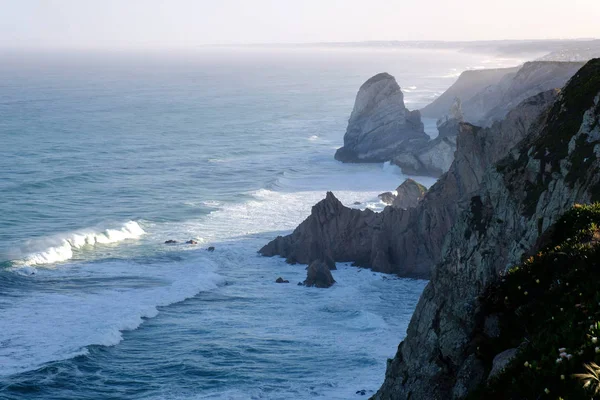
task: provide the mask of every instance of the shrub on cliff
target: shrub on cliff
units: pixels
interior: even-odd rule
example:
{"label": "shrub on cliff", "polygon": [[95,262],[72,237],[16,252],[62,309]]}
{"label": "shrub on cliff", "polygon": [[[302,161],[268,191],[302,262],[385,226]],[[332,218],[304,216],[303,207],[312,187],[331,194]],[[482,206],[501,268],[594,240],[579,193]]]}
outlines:
{"label": "shrub on cliff", "polygon": [[469,398],[502,399],[592,399],[600,383],[594,376],[599,373],[593,363],[600,364],[600,203],[590,205],[576,205],[555,224],[543,250],[525,260],[521,265],[514,267],[487,289],[482,299],[482,314],[488,316],[493,315],[499,317],[500,335],[492,339],[484,334],[474,340],[480,358],[490,367],[494,356],[504,350],[511,348],[519,348],[517,354],[502,372],[472,394]]}

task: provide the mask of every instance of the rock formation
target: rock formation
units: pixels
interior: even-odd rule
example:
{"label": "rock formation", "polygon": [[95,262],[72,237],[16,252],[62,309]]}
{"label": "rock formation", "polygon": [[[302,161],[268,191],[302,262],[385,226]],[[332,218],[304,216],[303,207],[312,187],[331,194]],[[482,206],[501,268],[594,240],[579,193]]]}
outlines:
{"label": "rock formation", "polygon": [[404,104],[403,94],[394,77],[386,73],[380,73],[367,80],[359,89],[344,138],[344,146],[336,151],[335,158],[340,161],[347,162],[383,162],[391,160],[400,149],[409,149],[427,142],[429,138],[424,130],[419,111],[409,111]]}
{"label": "rock formation", "polygon": [[536,61],[526,63],[519,68],[510,68],[487,70],[466,71],[461,74],[456,83],[429,105],[421,110],[423,116],[437,118],[443,115],[456,97],[461,99],[465,121],[484,126],[490,126],[493,122],[503,119],[507,113],[525,99],[543,91],[562,87],[575,73],[584,64],[579,62],[560,62]]}
{"label": "rock formation", "polygon": [[346,207],[329,191],[325,199],[313,206],[311,215],[295,229],[291,235],[278,237],[261,249],[260,253],[266,256],[280,255],[287,258],[287,262],[307,264],[327,253],[337,262],[351,262],[359,266],[370,267],[377,271],[415,277],[429,277],[431,269],[440,259],[441,251],[446,235],[455,223],[460,212],[469,208],[471,199],[480,186],[485,169],[501,158],[513,146],[524,138],[555,99],[558,91],[548,91],[528,99],[510,113],[504,121],[495,124],[489,128],[481,128],[468,124],[460,124],[460,132],[458,136],[456,156],[449,170],[428,191],[416,207],[405,209],[386,207],[380,214],[367,209],[363,211]]}
{"label": "rock formation", "polygon": [[396,194],[390,192],[386,192],[379,195],[379,197],[383,202],[396,208],[406,209],[417,206],[418,202],[422,199],[425,194],[427,189],[422,185],[412,179],[406,179],[396,190]]}
{"label": "rock formation", "polygon": [[323,260],[313,260],[307,269],[307,277],[305,281],[304,280],[304,285],[310,287],[314,286],[318,288],[327,288],[332,286],[335,282],[328,266]]}
{"label": "rock formation", "polygon": [[438,136],[420,148],[401,152],[394,157],[392,163],[400,167],[404,173],[412,175],[424,175],[438,177],[448,171],[454,159],[454,153],[456,149],[456,142],[458,134],[460,130],[460,125],[464,120],[460,99],[456,98],[447,115],[445,115],[437,121]]}
{"label": "rock formation", "polygon": [[600,59],[589,62],[570,80],[550,109],[542,115],[539,121],[527,130],[527,136],[515,147],[504,153],[506,157],[487,169],[480,179],[480,186],[470,198],[468,207],[456,220],[443,247],[441,261],[433,271],[431,279],[422,295],[409,326],[406,339],[401,343],[394,359],[389,361],[384,383],[373,399],[462,399],[484,380],[490,372],[477,356],[477,321],[487,316],[482,315],[478,298],[487,285],[495,281],[507,267],[518,262],[523,254],[533,247],[543,233],[573,204],[600,200]]}

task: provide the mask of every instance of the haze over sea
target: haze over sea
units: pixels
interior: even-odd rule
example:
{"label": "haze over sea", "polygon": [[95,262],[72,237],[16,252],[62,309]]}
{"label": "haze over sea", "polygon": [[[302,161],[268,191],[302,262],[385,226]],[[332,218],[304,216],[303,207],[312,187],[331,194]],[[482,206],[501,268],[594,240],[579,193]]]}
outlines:
{"label": "haze over sea", "polygon": [[[349,399],[361,388],[372,394],[383,381],[386,359],[393,357],[426,281],[402,279],[338,263],[335,286],[327,290],[297,286],[305,277],[304,265],[287,265],[282,258],[261,258],[255,251],[277,235],[290,232],[331,189],[346,206],[382,209],[376,194],[396,188],[404,179],[399,169],[379,164],[349,165],[336,162],[332,156],[342,140],[358,87],[372,75],[385,71],[397,77],[409,109],[421,108],[449,87],[464,69],[517,65],[521,60],[449,51],[370,49],[251,48],[204,49],[195,53],[0,53],[0,399]],[[435,136],[435,121],[425,121],[427,132]],[[279,275],[293,282],[287,285],[273,283]],[[416,178],[429,187],[434,179]],[[190,239],[200,242],[197,246],[182,244]],[[169,238],[180,242],[176,245],[164,245]]]}

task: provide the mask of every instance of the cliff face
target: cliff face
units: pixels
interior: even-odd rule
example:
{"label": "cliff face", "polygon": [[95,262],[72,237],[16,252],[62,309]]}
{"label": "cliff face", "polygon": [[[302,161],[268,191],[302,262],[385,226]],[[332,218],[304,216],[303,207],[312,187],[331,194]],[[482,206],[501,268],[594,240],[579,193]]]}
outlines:
{"label": "cliff face", "polygon": [[462,100],[462,108],[465,120],[472,123],[483,126],[488,126],[504,118],[508,112],[525,99],[543,91],[562,87],[577,71],[584,64],[579,62],[562,62],[537,61],[525,63],[522,67],[490,70],[466,71],[460,76],[456,83],[432,103],[421,110],[423,116],[437,118],[443,115],[451,102],[451,96]]}
{"label": "cliff face", "polygon": [[424,130],[419,111],[410,111],[405,107],[402,93],[393,76],[386,73],[380,73],[366,81],[361,87],[356,97],[355,104],[349,120],[347,130],[344,136],[344,146],[336,151],[335,158],[340,161],[347,162],[384,162],[390,160],[399,149],[415,147],[430,140]]}
{"label": "cliff face", "polygon": [[[432,118],[439,118],[446,114],[457,98],[464,102],[481,92],[488,87],[492,87],[498,84],[502,78],[509,74],[514,74],[518,71],[519,67],[511,68],[486,69],[480,70],[470,70],[462,72],[454,84],[430,104],[421,109],[421,113],[423,117]],[[468,115],[467,121],[474,122]]]}
{"label": "cliff face", "polygon": [[552,103],[557,91],[549,91],[533,97],[511,112],[505,120],[489,128],[482,129],[469,124],[460,124],[455,158],[450,168],[426,194],[416,207],[405,209],[386,207],[382,213],[375,213],[369,210],[360,211],[343,206],[332,193],[328,193],[326,199],[314,206],[311,215],[290,235],[277,238],[261,249],[260,253],[267,256],[281,255],[291,262],[309,263],[313,260],[327,255],[339,262],[351,262],[383,272],[396,273],[403,276],[428,277],[431,269],[440,259],[442,245],[447,234],[455,223],[460,212],[469,207],[471,197],[480,185],[485,169],[493,163],[526,136],[527,132],[534,128],[539,117]]}
{"label": "cliff face", "polygon": [[422,295],[409,326],[406,339],[401,343],[394,359],[389,361],[385,381],[374,399],[439,399],[462,398],[484,381],[489,371],[477,356],[476,326],[479,319],[489,317],[481,314],[479,298],[486,286],[495,281],[499,273],[518,261],[527,250],[531,249],[544,231],[575,203],[587,203],[600,197],[600,60],[596,59],[589,62],[573,77],[561,92],[558,98],[536,127],[529,129],[526,139],[495,165],[487,169],[480,179],[481,185],[470,198],[468,206],[457,218],[443,246],[441,261],[433,271],[431,280]]}

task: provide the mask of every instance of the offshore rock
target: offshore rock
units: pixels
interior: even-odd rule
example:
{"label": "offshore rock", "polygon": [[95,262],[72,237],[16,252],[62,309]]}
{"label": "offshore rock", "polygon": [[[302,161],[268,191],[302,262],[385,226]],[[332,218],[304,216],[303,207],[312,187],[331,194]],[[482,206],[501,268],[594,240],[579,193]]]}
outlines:
{"label": "offshore rock", "polygon": [[313,206],[311,215],[296,228],[292,234],[278,237],[262,248],[259,252],[266,256],[280,255],[287,258],[287,262],[307,264],[327,253],[337,262],[352,262],[358,266],[369,267],[376,271],[414,277],[429,277],[432,267],[440,261],[444,240],[461,212],[470,207],[472,198],[480,187],[485,170],[507,153],[509,149],[523,139],[538,119],[556,98],[557,91],[549,91],[529,99],[510,113],[505,120],[485,129],[468,124],[460,124],[460,132],[458,136],[456,156],[449,170],[425,194],[415,207],[406,208],[386,207],[380,214],[367,209],[363,211],[346,207],[329,191],[325,199]]}
{"label": "offshore rock", "polygon": [[394,77],[386,73],[380,73],[367,80],[359,89],[344,138],[344,146],[336,151],[335,159],[344,162],[382,162],[389,161],[399,150],[419,147],[430,139],[425,132],[419,111],[409,111],[405,106],[402,92]]}
{"label": "offshore rock", "polygon": [[587,203],[600,200],[600,59],[589,61],[569,82],[553,104],[527,131],[527,136],[509,151],[506,156],[487,169],[480,179],[480,185],[469,201],[469,205],[456,220],[444,244],[440,263],[434,268],[431,279],[424,291],[409,325],[406,338],[400,345],[394,359],[389,361],[383,385],[373,398],[378,400],[403,399],[461,399],[485,380],[493,366],[482,364],[477,357],[478,321],[484,320],[478,298],[489,284],[494,282],[509,266],[516,264],[558,218],[575,203]]}
{"label": "offshore rock", "polygon": [[326,263],[322,260],[316,260],[311,262],[307,270],[307,277],[305,281],[304,280],[304,285],[310,287],[314,286],[318,288],[327,288],[332,286],[335,282],[329,268]]}

